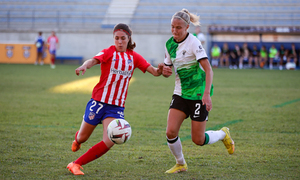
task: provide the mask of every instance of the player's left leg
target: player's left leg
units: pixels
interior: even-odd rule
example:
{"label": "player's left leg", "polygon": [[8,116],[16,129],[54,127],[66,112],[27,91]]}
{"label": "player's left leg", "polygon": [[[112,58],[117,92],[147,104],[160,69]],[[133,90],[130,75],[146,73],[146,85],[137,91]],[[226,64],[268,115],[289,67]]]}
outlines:
{"label": "player's left leg", "polygon": [[234,142],[231,137],[228,128],[224,127],[220,130],[216,131],[209,130],[211,131],[205,131],[206,121],[201,122],[197,121],[192,121],[192,139],[194,143],[201,146],[209,144],[212,144],[218,141],[222,141],[227,149],[229,154],[233,154],[234,150]]}
{"label": "player's left leg", "polygon": [[223,140],[226,134],[222,131],[221,130],[217,131],[205,131],[206,125],[206,121],[198,122],[200,121],[192,121],[192,141],[197,145],[203,146],[204,145],[208,144],[212,144],[218,141]]}

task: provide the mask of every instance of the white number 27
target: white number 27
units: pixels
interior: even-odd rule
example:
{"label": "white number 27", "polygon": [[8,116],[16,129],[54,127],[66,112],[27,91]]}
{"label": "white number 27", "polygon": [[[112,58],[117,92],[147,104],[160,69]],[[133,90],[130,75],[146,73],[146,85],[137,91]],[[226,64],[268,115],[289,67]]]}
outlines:
{"label": "white number 27", "polygon": [[[91,109],[97,105],[97,102],[95,100],[92,102],[92,106],[90,106],[90,111],[93,111],[93,109]],[[98,103],[99,107],[96,112],[97,115],[100,110],[101,108],[102,110],[103,106],[101,103]]]}

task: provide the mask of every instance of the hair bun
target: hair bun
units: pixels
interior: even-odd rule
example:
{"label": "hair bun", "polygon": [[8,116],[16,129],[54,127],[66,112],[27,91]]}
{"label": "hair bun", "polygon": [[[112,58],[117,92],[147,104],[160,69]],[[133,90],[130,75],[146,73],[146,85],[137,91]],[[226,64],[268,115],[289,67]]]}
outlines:
{"label": "hair bun", "polygon": [[189,14],[189,11],[186,9],[182,9],[182,12],[184,12],[188,14]]}

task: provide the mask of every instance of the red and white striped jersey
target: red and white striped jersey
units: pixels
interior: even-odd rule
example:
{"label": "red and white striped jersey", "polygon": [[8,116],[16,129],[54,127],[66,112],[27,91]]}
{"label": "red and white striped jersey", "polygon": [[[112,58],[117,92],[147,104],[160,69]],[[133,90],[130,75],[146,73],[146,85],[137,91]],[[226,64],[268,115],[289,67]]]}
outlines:
{"label": "red and white striped jersey", "polygon": [[48,49],[51,51],[56,50],[57,49],[57,45],[59,41],[57,37],[58,36],[49,36],[47,40],[48,45],[49,45]]}
{"label": "red and white striped jersey", "polygon": [[116,51],[114,44],[108,48],[103,50],[93,57],[100,61],[101,67],[101,73],[100,80],[93,90],[92,95],[93,99],[101,102],[113,105],[124,107],[126,98],[127,97],[127,93],[129,82],[133,74],[135,68],[139,68],[143,72],[145,73],[147,69],[150,65],[142,56],[135,52],[131,50],[127,50],[126,52],[120,52]]}

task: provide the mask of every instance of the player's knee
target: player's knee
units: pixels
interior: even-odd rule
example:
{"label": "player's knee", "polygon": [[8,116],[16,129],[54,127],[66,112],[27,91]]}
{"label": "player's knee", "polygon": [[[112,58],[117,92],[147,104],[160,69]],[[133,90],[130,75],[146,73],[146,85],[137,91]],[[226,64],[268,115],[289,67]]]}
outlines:
{"label": "player's knee", "polygon": [[196,145],[203,146],[205,142],[205,139],[201,138],[192,138],[192,140]]}
{"label": "player's knee", "polygon": [[166,137],[169,139],[173,139],[177,137],[178,136],[177,133],[171,131],[167,131],[166,133]]}
{"label": "player's knee", "polygon": [[88,141],[86,140],[90,137],[88,136],[83,134],[83,135],[78,134],[77,137],[77,142],[81,143],[85,143],[83,142]]}

